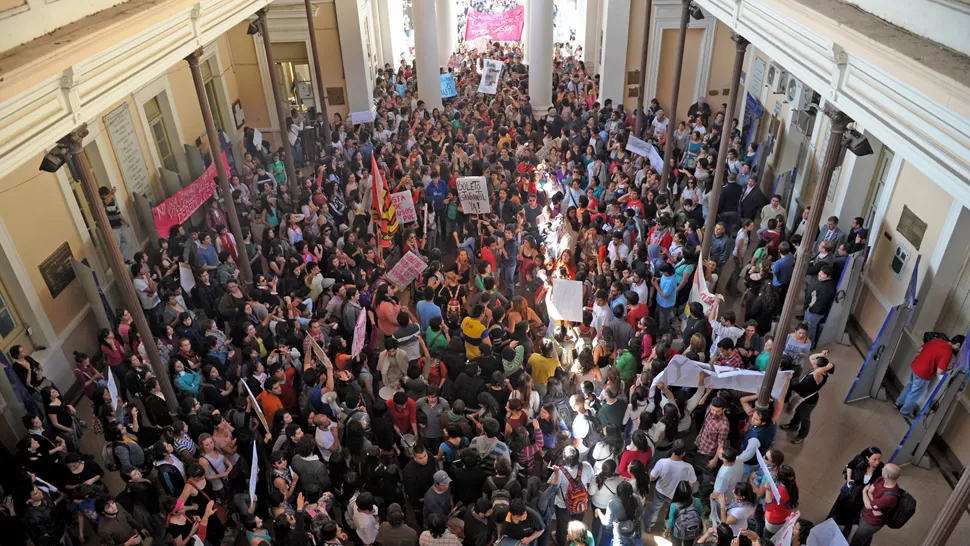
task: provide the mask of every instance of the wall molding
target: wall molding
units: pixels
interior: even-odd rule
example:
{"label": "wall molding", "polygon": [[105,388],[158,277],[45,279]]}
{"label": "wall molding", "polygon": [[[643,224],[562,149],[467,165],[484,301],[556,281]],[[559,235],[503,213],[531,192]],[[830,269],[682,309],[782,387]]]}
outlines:
{"label": "wall molding", "polygon": [[[650,100],[656,96],[663,35],[663,30],[679,30],[682,4],[679,0],[665,0],[658,2],[654,1],[654,12],[651,18],[652,25],[650,38],[651,42],[648,52],[648,74],[646,92],[646,101]],[[711,60],[714,46],[717,20],[705,11],[706,17],[700,21],[690,19],[688,29],[699,29],[703,30],[701,46],[699,53],[693,95],[693,99],[702,96],[706,97],[709,80]],[[676,113],[672,113],[672,117],[676,117]]]}

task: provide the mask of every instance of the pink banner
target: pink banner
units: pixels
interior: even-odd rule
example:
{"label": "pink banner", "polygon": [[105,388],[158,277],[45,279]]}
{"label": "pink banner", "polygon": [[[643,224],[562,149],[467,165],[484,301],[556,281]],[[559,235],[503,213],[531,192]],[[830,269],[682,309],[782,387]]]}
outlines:
{"label": "pink banner", "polygon": [[[171,228],[188,220],[194,212],[208,200],[214,193],[218,183],[217,165],[213,162],[200,177],[191,184],[157,206],[152,208],[152,213],[157,233],[161,237],[165,238],[169,237]],[[222,160],[228,173],[229,168],[225,152],[222,152]]]}
{"label": "pink banner", "polygon": [[474,10],[469,10],[466,25],[465,41],[471,41],[484,36],[496,41],[521,41],[524,23],[524,6],[520,6],[511,10],[494,14],[481,13]]}

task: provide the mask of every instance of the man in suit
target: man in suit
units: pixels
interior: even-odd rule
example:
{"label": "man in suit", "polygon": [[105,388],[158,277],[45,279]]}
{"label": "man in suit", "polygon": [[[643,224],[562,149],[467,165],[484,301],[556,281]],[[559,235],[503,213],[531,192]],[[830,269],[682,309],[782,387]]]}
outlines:
{"label": "man in suit", "polygon": [[750,176],[740,198],[739,205],[739,213],[742,220],[749,219],[754,221],[758,213],[765,205],[768,201],[758,184],[758,178],[755,176]]}
{"label": "man in suit", "polygon": [[719,219],[725,223],[725,228],[728,233],[734,233],[734,226],[738,216],[738,209],[743,190],[741,186],[737,184],[735,175],[733,173],[728,175],[728,181],[722,187],[718,210]]}
{"label": "man in suit", "polygon": [[868,230],[863,227],[864,219],[860,217],[855,217],[853,220],[845,242],[846,248],[849,254],[862,250],[866,247],[868,236]]}
{"label": "man in suit", "polygon": [[832,277],[835,259],[834,250],[834,244],[829,241],[821,241],[818,245],[817,252],[812,259],[807,268],[805,282],[805,296],[804,303],[807,310],[809,304],[811,292],[818,279],[818,274],[823,268],[827,268],[829,277]]}
{"label": "man in suit", "polygon": [[816,244],[826,241],[831,242],[833,249],[838,245],[845,240],[845,234],[838,228],[839,219],[835,215],[828,218],[826,225],[820,228],[818,236],[816,240]]}

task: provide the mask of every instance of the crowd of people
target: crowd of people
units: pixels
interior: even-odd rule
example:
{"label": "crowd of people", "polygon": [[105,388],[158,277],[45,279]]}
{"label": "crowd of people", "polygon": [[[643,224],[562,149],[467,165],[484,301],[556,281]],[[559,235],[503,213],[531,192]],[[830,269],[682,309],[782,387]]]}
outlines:
{"label": "crowd of people", "polygon": [[[376,120],[355,127],[335,113],[331,141],[323,142],[322,117],[295,112],[286,122],[299,171],[297,181],[288,180],[282,149],[255,146],[248,130],[245,159],[231,178],[232,195],[215,195],[200,226],[179,226],[152,251],[135,254],[131,270],[141,303],[155,330],[153,340],[139,337],[128,310],[117,310],[117,328],[100,332],[98,355],[77,354],[75,375],[94,411],[86,424],[23,347],[11,350],[12,366],[37,405],[26,421],[15,485],[1,510],[4,544],[68,545],[72,534],[83,543],[93,529],[108,546],[218,544],[231,539],[246,545],[485,546],[500,540],[564,546],[635,545],[662,534],[676,544],[766,544],[799,507],[798,479],[774,444],[783,415],[796,443],[807,437],[818,395],[836,366],[812,345],[832,299],[838,260],[866,241],[859,220],[847,240],[833,217],[814,244],[801,243],[805,221],[789,234],[779,195],[766,199],[750,169],[756,149],[742,146],[738,126],[700,100],[674,134],[677,149],[668,186],[646,160],[625,150],[639,114],[598,98],[598,81],[568,43],[555,48],[553,107],[537,116],[530,101],[527,73],[516,44],[491,44],[486,51],[466,51],[454,75],[460,93],[429,112],[416,87],[413,65],[385,66],[375,85]],[[846,484],[832,514],[859,546],[889,521],[900,496],[898,467],[882,464],[878,448],[869,448],[845,467]],[[696,361],[764,371],[774,343],[786,344],[781,369],[795,372],[788,394],[768,409],[754,407],[755,396],[723,389],[677,387],[653,381],[677,353]],[[804,323],[784,338],[772,338],[773,323],[788,289],[795,258],[812,260]],[[696,268],[743,297],[743,314],[689,300]],[[583,321],[553,321],[548,309],[555,278],[582,282]],[[457,191],[458,177],[485,176],[493,200],[488,214],[466,215]],[[732,140],[722,198],[714,211],[709,200],[719,139]],[[427,265],[415,282],[396,287],[386,275],[408,250]],[[643,114],[644,138],[663,146],[669,119],[655,99]],[[420,221],[401,225],[388,212],[388,192],[410,191]],[[505,62],[499,93],[487,96],[476,92],[484,58]],[[161,379],[147,362],[145,343],[156,343],[168,371]],[[81,453],[80,436],[103,434],[101,453]],[[362,312],[367,319],[364,349],[352,356],[356,325]],[[805,544],[813,523],[797,519],[791,544]],[[240,242],[228,231],[228,210],[234,210],[244,231]],[[180,265],[192,267],[195,288],[183,293]],[[245,287],[238,269],[240,259],[249,260],[254,284]],[[119,473],[124,489],[108,490],[105,473]],[[704,237],[713,238],[710,261],[698,261]],[[715,232],[704,234],[704,218],[718,215]],[[162,382],[173,384],[177,400],[166,400]]]}

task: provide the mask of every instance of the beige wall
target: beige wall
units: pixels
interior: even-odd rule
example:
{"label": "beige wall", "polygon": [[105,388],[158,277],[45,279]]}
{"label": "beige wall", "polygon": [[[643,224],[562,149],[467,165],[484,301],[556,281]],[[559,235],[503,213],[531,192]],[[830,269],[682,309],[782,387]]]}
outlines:
{"label": "beige wall", "polygon": [[246,34],[248,23],[241,23],[231,29],[227,34],[228,45],[231,50],[235,77],[238,83],[239,98],[245,114],[245,126],[254,127],[270,127],[270,121],[259,69],[253,37]]}
{"label": "beige wall", "polygon": [[[943,226],[946,221],[948,208],[941,210],[941,204],[950,203],[952,197],[911,164],[904,162],[881,227],[877,230],[872,230],[871,240],[875,246],[870,257],[866,274],[872,284],[888,302],[899,302],[903,301],[917,254],[923,255],[918,278],[921,283],[927,276],[925,272],[938,243]],[[912,244],[895,230],[900,217],[904,203],[922,220],[927,223],[927,228],[919,250],[914,249]],[[865,297],[858,319],[870,339],[875,339],[888,312],[875,297]],[[911,255],[899,279],[889,268],[897,242],[911,250]],[[889,234],[892,240],[885,239],[884,233]]]}
{"label": "beige wall", "polygon": [[343,89],[345,98],[345,104],[341,106],[333,106],[327,100],[328,112],[331,118],[335,112],[339,113],[346,119],[349,114],[349,108],[344,75],[344,70],[340,46],[335,5],[331,3],[325,3],[318,6],[318,11],[314,19],[314,26],[317,38],[320,66],[324,81],[322,87],[339,87]]}
{"label": "beige wall", "polygon": [[[639,72],[641,62],[643,41],[646,19],[646,2],[633,1],[631,6],[626,56],[627,62],[626,72]],[[631,113],[636,107],[637,101],[636,92],[632,97],[628,96],[630,90],[639,91],[639,81],[634,85],[625,85],[623,103],[626,110]],[[649,105],[650,96],[644,98],[645,105]],[[641,73],[641,82],[643,77]]]}
{"label": "beige wall", "polygon": [[[55,174],[37,171],[43,157],[39,155],[0,179],[0,214],[45,311],[56,333],[60,335],[88,302],[79,282],[73,282],[58,295],[56,299],[52,297],[38,267],[62,244],[68,242],[76,259],[80,260],[85,257],[85,249],[76,228]],[[18,284],[15,279],[5,279],[6,286],[10,289]]]}
{"label": "beige wall", "polygon": [[[187,62],[180,62],[168,70],[167,74],[171,92],[170,98],[178,115],[180,127],[185,143],[194,146],[197,139],[201,138],[205,143],[207,138],[199,104],[190,69]],[[182,143],[173,143],[173,147],[177,146],[182,149]],[[203,147],[208,148],[207,144]]]}
{"label": "beige wall", "polygon": [[[707,89],[707,101],[715,112],[719,111],[722,103],[727,103],[730,86],[736,48],[734,43],[731,39],[731,29],[719,21],[715,27],[715,40],[710,65],[709,79]],[[695,96],[691,103],[696,100]]]}
{"label": "beige wall", "polygon": [[[678,109],[676,117],[677,122],[686,119],[687,112],[691,104],[696,101],[697,97],[693,97],[698,65],[698,59],[703,33],[703,29],[688,29],[685,44],[685,49],[680,87]],[[672,88],[677,54],[679,29],[668,29],[663,32],[660,62],[658,71],[656,95],[662,107],[669,111],[672,95]]]}

